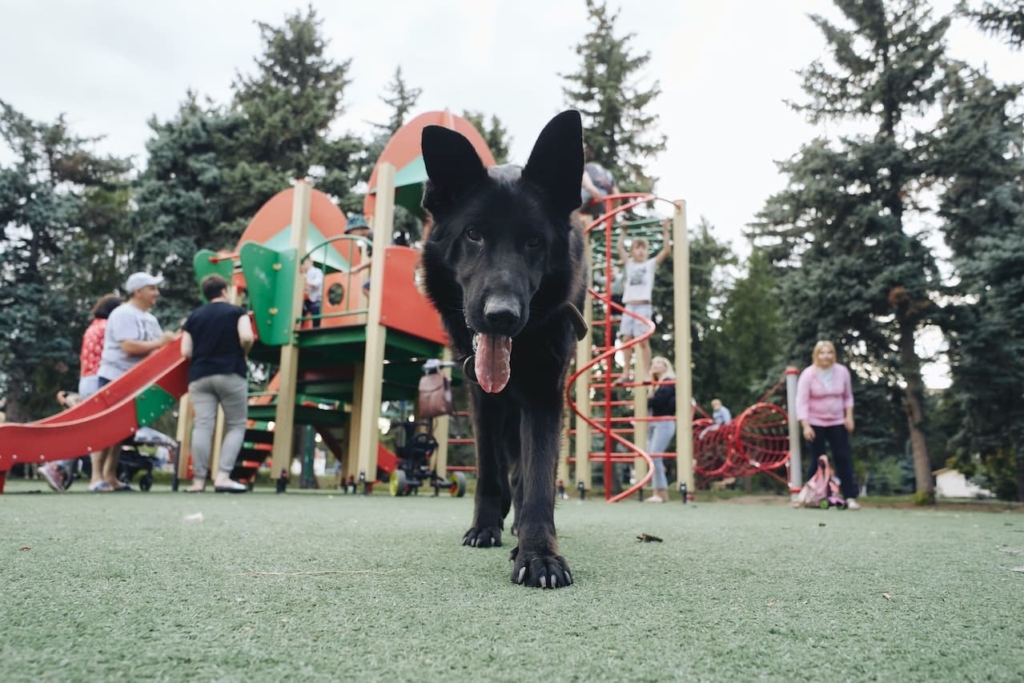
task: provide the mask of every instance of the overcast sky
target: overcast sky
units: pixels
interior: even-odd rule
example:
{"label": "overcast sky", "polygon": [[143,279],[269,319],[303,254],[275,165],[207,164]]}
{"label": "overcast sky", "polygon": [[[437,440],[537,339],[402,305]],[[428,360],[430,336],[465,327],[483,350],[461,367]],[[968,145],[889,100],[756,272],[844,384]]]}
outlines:
{"label": "overcast sky", "polygon": [[[807,17],[809,12],[837,16],[827,0],[717,0],[713,2],[646,0],[626,4],[619,30],[635,33],[634,49],[652,54],[643,80],[660,82],[663,93],[654,106],[669,149],[651,164],[661,196],[686,199],[691,223],[703,214],[717,227],[717,234],[745,252],[740,233],[770,194],[784,186],[773,161],[793,155],[801,144],[820,132],[782,102],[802,98],[796,71],[822,55],[823,39]],[[174,2],[140,2],[133,0],[0,0],[3,34],[0,51],[0,97],[34,118],[51,119],[63,111],[79,133],[107,136],[99,148],[143,162],[148,118],[172,116],[189,87],[224,103],[237,70],[250,71],[261,46],[255,20],[279,24],[285,15],[304,5],[294,0],[178,0]],[[324,20],[332,57],[353,60],[343,127],[361,133],[367,120],[385,120],[388,110],[378,99],[399,64],[411,86],[423,88],[420,109],[478,110],[499,115],[514,136],[513,159],[523,163],[541,126],[564,105],[559,74],[575,71],[579,63],[573,49],[587,29],[584,0],[389,0],[385,2],[313,2]],[[987,63],[996,78],[1007,79],[1024,76],[1024,58],[966,26],[957,26],[950,35],[951,52],[976,64]]]}

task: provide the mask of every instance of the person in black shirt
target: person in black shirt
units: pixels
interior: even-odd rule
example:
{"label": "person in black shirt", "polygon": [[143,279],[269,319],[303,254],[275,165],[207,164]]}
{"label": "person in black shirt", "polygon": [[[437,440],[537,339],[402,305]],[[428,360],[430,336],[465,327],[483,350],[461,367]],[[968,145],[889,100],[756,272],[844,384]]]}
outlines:
{"label": "person in black shirt", "polygon": [[[672,420],[652,420],[649,424],[647,438],[647,451],[652,454],[664,453],[676,431],[676,407],[675,376],[671,362],[663,356],[655,356],[651,363],[651,382],[668,382],[668,384],[655,385],[648,400],[649,414],[653,417],[672,417]],[[657,503],[668,501],[668,487],[663,458],[653,457],[654,473],[652,481],[653,495],[646,501]]]}
{"label": "person in black shirt", "polygon": [[252,325],[246,310],[227,302],[227,280],[215,274],[203,278],[201,289],[208,303],[194,311],[184,323],[181,350],[183,356],[191,359],[188,378],[195,415],[192,437],[193,483],[188,492],[205,491],[218,405],[223,408],[225,419],[225,427],[218,472],[214,481],[215,492],[246,492],[246,486],[229,478],[244,440],[247,416],[247,371],[246,356],[254,341]]}

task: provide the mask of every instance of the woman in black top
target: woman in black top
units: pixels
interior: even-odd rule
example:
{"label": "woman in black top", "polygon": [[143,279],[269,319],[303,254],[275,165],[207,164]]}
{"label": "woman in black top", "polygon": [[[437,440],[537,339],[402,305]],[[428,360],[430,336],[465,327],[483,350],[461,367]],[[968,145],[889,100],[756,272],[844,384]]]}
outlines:
{"label": "woman in black top", "polygon": [[[656,382],[670,382],[654,387],[648,401],[649,414],[653,417],[674,417],[676,413],[675,375],[671,362],[663,356],[656,356],[651,363],[651,381]],[[664,453],[676,431],[676,420],[652,420],[649,424],[647,438],[647,448],[649,453],[653,455]],[[646,501],[657,503],[668,501],[668,484],[663,459],[659,457],[653,457],[654,473],[652,481],[653,495]]]}
{"label": "woman in black top", "polygon": [[202,293],[209,303],[195,310],[184,323],[181,350],[183,356],[191,359],[189,371],[189,387],[195,414],[191,445],[193,461],[193,484],[186,492],[200,492],[205,489],[207,478],[218,405],[222,407],[225,417],[225,428],[218,471],[213,484],[217,492],[245,492],[246,486],[229,478],[244,440],[247,417],[247,373],[246,356],[254,341],[252,326],[246,310],[227,302],[227,280],[215,274],[204,278],[201,284]]}

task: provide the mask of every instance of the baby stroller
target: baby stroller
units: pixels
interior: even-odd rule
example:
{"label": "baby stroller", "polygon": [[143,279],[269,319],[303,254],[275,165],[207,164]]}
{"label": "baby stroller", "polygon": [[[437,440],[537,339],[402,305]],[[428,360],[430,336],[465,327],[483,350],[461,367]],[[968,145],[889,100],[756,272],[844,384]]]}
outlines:
{"label": "baby stroller", "polygon": [[821,455],[818,459],[817,470],[810,480],[804,485],[793,504],[794,508],[805,507],[818,507],[822,509],[828,509],[832,507],[843,509],[847,507],[846,501],[840,490],[840,480],[835,474],[827,456]]}
{"label": "baby stroller", "polygon": [[[141,491],[149,491],[154,481],[153,474],[155,458],[146,455],[140,451],[139,446],[163,446],[174,452],[178,450],[178,442],[169,436],[149,427],[144,427],[137,430],[131,441],[122,444],[117,469],[117,479],[125,484],[131,484],[136,476],[142,474],[137,483]],[[61,466],[65,491],[69,488],[73,481],[72,473],[65,468]],[[91,476],[91,458],[83,458],[82,471],[87,476]]]}

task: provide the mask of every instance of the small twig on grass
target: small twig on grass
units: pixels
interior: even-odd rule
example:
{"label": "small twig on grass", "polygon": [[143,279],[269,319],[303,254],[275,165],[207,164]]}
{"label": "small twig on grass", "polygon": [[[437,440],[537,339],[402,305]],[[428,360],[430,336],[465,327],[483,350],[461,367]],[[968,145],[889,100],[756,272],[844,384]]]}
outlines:
{"label": "small twig on grass", "polygon": [[655,536],[644,533],[641,533],[636,537],[639,541],[644,542],[663,542],[663,539]]}
{"label": "small twig on grass", "polygon": [[343,574],[370,574],[385,575],[401,571],[400,569],[394,569],[385,571],[363,570],[328,570],[297,572],[282,572],[260,571],[245,572],[234,574],[234,576],[299,576],[320,575]]}

